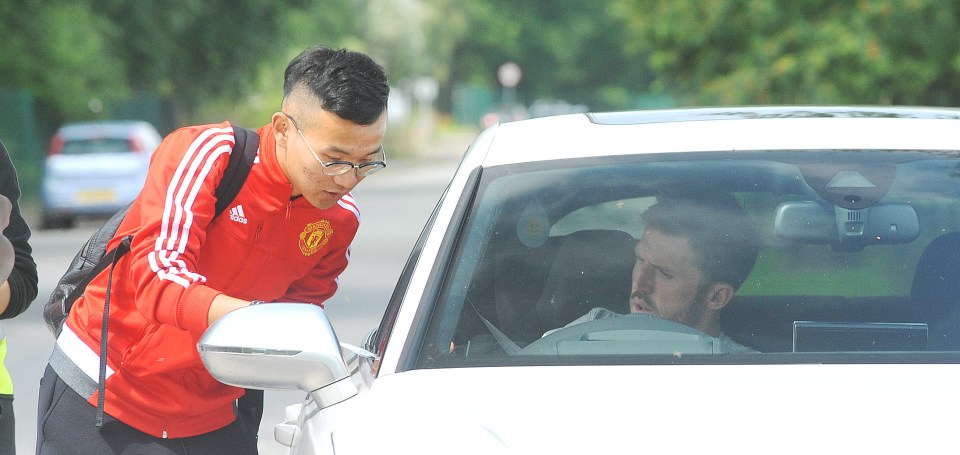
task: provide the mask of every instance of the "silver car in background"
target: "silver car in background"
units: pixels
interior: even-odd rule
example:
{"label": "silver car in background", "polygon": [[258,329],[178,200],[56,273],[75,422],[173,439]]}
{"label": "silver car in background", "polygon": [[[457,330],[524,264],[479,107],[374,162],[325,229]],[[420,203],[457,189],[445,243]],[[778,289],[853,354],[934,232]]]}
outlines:
{"label": "silver car in background", "polygon": [[52,138],[44,163],[41,187],[41,227],[45,229],[71,227],[77,218],[92,217],[108,217],[135,198],[144,184],[151,155],[163,138],[152,125],[144,121],[109,121],[105,122],[71,123],[62,125]]}
{"label": "silver car in background", "polygon": [[[304,403],[289,407],[286,421],[276,425],[275,436],[292,454],[609,453],[936,453],[954,446],[954,422],[948,411],[960,408],[960,176],[960,109],[801,106],[685,109],[563,115],[498,124],[483,131],[468,150],[413,250],[380,323],[360,348],[340,343],[320,307],[282,302],[232,311],[208,329],[197,348],[209,372],[223,382],[241,387],[299,389],[306,393]],[[754,226],[760,251],[751,273],[721,314],[723,333],[754,352],[726,352],[715,337],[650,314],[628,314],[636,243],[645,230],[640,215],[666,189],[702,184],[733,194]],[[598,308],[624,316],[570,324]]]}

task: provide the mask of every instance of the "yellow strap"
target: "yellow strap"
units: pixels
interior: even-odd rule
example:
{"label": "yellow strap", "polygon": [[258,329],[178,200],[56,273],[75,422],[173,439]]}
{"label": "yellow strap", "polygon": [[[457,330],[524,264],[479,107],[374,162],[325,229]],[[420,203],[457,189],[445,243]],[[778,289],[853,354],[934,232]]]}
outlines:
{"label": "yellow strap", "polygon": [[0,339],[0,394],[4,394],[13,395],[13,384],[12,379],[8,372],[4,362],[7,350],[6,338]]}

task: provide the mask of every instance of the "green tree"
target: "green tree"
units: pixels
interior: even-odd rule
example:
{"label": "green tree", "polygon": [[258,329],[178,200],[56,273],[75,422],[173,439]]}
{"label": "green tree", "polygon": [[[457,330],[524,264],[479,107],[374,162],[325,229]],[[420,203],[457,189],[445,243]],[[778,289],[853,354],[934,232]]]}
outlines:
{"label": "green tree", "polygon": [[118,35],[118,30],[107,20],[94,13],[86,2],[15,0],[0,2],[0,29],[4,30],[4,37],[0,42],[0,87],[28,89],[35,96],[42,110],[53,110],[66,117],[85,117],[91,114],[91,104],[95,110],[98,103],[127,96],[129,92],[125,78],[116,70],[124,65],[110,50],[110,41]]}
{"label": "green tree", "polygon": [[[150,90],[172,98],[189,113],[205,102],[223,96],[238,96],[247,92],[249,82],[257,73],[261,63],[286,52],[292,40],[286,22],[290,8],[304,8],[308,3],[301,0],[167,0],[155,2],[138,2],[126,0],[92,0],[99,11],[116,26],[119,38],[111,42],[112,51],[126,64],[124,68],[127,79],[135,90]],[[332,15],[339,9],[336,4],[328,4],[327,9]]]}
{"label": "green tree", "polygon": [[[239,99],[249,94],[265,63],[269,63],[279,80],[294,44],[349,32],[354,27],[350,19],[357,4],[345,2],[324,3],[305,0],[166,0],[154,2],[139,2],[128,0],[8,0],[0,3],[0,26],[5,32],[0,44],[0,87],[28,89],[40,104],[42,123],[50,125],[96,117],[99,108],[143,93],[171,100],[178,109],[180,123],[191,120],[205,104],[228,98]],[[302,18],[318,19],[311,23]]]}
{"label": "green tree", "polygon": [[523,67],[524,76],[517,90],[519,99],[528,103],[538,98],[559,99],[585,104],[595,109],[623,108],[633,106],[635,95],[645,92],[652,77],[647,68],[645,59],[625,59],[625,45],[622,41],[626,25],[607,1],[587,2],[576,0],[557,0],[549,2],[517,2],[505,0],[468,1],[430,0],[445,24],[453,24],[453,35],[446,38],[453,44],[443,43],[450,51],[448,84],[473,83],[497,89],[496,70],[505,61],[514,61]]}
{"label": "green tree", "polygon": [[332,5],[325,2],[301,2],[303,7],[291,8],[276,12],[283,15],[281,29],[284,39],[267,39],[271,46],[270,50],[259,56],[258,60],[243,69],[243,75],[230,90],[219,90],[217,94],[207,93],[195,109],[191,110],[189,122],[217,122],[227,119],[249,126],[264,124],[280,106],[282,99],[283,72],[290,60],[307,47],[318,45],[333,47],[347,47],[353,50],[370,51],[364,42],[356,37],[355,31],[364,27],[360,19],[366,0],[339,3]]}
{"label": "green tree", "polygon": [[648,59],[656,74],[654,90],[672,94],[684,104],[755,104],[812,103],[957,105],[960,100],[957,72],[960,67],[956,32],[960,18],[960,5],[951,0],[865,0],[838,2],[826,0],[783,1],[771,0],[652,0],[646,1],[616,0],[615,8],[629,25],[627,42],[631,56]]}

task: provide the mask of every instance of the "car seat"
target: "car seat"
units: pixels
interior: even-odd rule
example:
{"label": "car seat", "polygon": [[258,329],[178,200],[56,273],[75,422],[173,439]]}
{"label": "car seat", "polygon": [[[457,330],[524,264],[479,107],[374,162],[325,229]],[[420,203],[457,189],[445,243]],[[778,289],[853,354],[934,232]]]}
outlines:
{"label": "car seat", "polygon": [[620,313],[628,313],[632,270],[635,260],[634,248],[637,241],[629,234],[618,230],[583,230],[549,240],[558,242],[556,256],[536,305],[535,310],[537,319],[540,323],[539,329],[552,329],[565,325],[596,307],[602,307]]}

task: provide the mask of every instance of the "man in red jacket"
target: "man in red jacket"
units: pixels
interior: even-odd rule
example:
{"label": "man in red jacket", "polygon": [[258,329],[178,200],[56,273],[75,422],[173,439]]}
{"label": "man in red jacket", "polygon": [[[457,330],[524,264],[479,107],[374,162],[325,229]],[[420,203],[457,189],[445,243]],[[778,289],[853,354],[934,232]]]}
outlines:
{"label": "man in red jacket", "polygon": [[[90,282],[69,313],[41,383],[37,454],[134,453],[140,454],[257,453],[256,426],[236,417],[233,404],[245,391],[216,382],[204,369],[195,345],[207,326],[229,311],[261,301],[299,302],[320,305],[337,291],[337,278],[348,264],[351,244],[360,222],[359,210],[350,191],[365,177],[386,166],[383,148],[389,87],[383,69],[365,54],[319,47],[306,50],[290,62],[285,72],[282,108],[260,130],[259,154],[240,192],[221,216],[215,217],[215,192],[231,153],[235,135],[230,123],[184,127],[168,135],[153,155],[147,180],[110,246],[133,234],[130,252]],[[105,382],[99,385],[100,343],[104,302],[110,294]]]}

